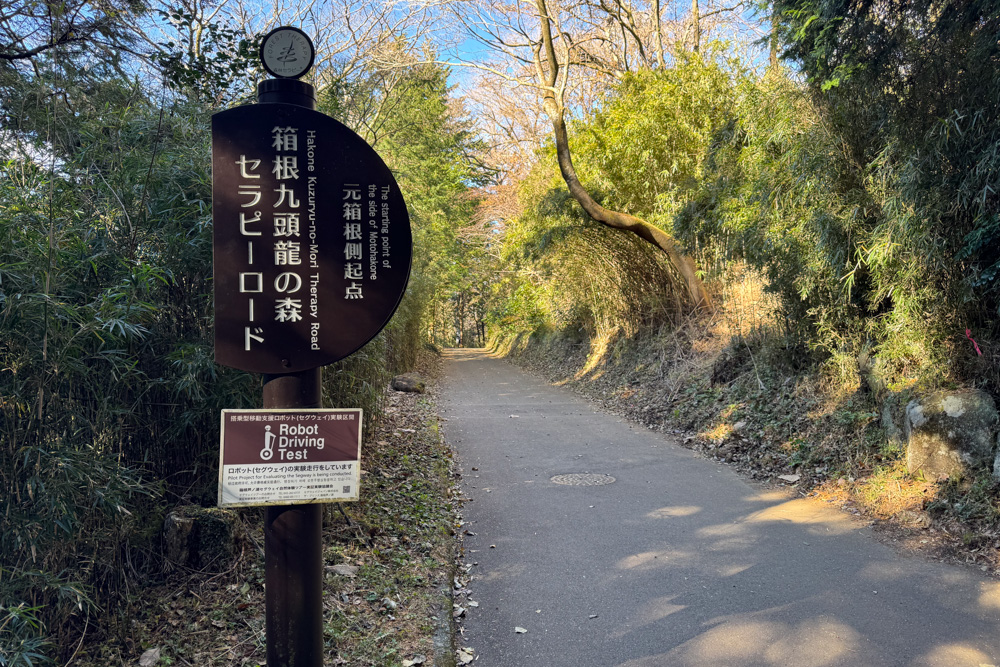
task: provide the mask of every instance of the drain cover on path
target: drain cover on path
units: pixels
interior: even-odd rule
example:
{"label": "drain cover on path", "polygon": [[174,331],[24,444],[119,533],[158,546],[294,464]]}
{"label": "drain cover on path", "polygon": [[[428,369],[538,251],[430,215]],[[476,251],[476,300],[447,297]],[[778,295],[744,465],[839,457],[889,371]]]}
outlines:
{"label": "drain cover on path", "polygon": [[580,473],[572,473],[553,476],[550,481],[557,484],[583,486],[591,486],[611,484],[616,481],[613,476],[602,474]]}

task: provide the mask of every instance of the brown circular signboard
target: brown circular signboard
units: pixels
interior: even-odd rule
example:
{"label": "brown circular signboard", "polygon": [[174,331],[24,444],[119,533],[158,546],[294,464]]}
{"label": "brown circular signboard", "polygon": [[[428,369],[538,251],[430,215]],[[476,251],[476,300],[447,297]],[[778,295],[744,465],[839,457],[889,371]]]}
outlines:
{"label": "brown circular signboard", "polygon": [[215,346],[217,363],[251,372],[274,374],[297,372],[330,364],[358,350],[385,326],[400,303],[409,278],[413,242],[406,207],[394,177],[375,151],[350,129],[322,113],[292,104],[259,104],[232,108],[212,117],[215,314]]}

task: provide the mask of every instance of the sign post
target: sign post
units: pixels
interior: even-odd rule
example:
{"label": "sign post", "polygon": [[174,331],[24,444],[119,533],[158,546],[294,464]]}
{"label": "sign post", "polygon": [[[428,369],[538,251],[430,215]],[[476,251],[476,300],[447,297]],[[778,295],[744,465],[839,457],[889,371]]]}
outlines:
{"label": "sign post", "polygon": [[[317,504],[267,506],[265,518],[265,623],[267,664],[283,667],[323,667],[322,596],[322,505]],[[317,368],[291,374],[264,376],[263,405],[264,409],[285,408],[318,408],[322,406],[321,369]]]}
{"label": "sign post", "polygon": [[[266,505],[265,540],[267,665],[271,667],[322,667],[322,502],[357,498],[357,485],[344,484],[346,470],[358,475],[358,459],[336,461],[321,454],[331,436],[318,434],[328,413],[355,413],[359,448],[361,411],[322,411],[321,367],[349,356],[378,334],[398,307],[409,278],[412,242],[405,202],[390,171],[366,142],[342,124],[316,110],[314,87],[298,80],[313,64],[313,47],[307,35],[297,28],[281,27],[264,36],[260,56],[266,70],[275,77],[258,84],[258,103],[221,111],[212,117],[215,316],[216,363],[263,375],[263,409],[246,417],[257,429],[223,413],[223,450],[220,462],[220,505]],[[227,441],[232,437],[236,454],[227,462]],[[284,496],[288,489],[305,489],[305,496]],[[267,484],[277,476],[286,481],[271,488]],[[340,496],[328,490],[341,483]]]}

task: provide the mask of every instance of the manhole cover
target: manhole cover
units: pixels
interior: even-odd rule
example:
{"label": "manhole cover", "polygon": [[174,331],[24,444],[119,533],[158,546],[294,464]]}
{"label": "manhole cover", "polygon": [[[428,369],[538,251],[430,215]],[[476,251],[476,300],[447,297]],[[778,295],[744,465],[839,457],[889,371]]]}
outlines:
{"label": "manhole cover", "polygon": [[557,484],[583,486],[591,486],[611,484],[616,481],[614,477],[603,474],[579,473],[557,475],[551,478],[550,481]]}

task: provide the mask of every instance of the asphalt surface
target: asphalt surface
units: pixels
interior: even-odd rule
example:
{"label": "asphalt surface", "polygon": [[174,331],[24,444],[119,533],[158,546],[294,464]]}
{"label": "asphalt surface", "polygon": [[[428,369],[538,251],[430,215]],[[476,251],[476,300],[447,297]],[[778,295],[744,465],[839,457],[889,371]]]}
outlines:
{"label": "asphalt surface", "polygon": [[[476,649],[476,667],[827,666],[1000,666],[1000,583],[978,572],[904,556],[877,542],[860,522],[823,503],[749,485],[729,469],[675,445],[667,438],[599,411],[580,398],[476,350],[447,350],[441,412],[445,437],[456,450],[466,497],[465,561],[472,566],[471,597],[480,606],[468,608],[459,645]],[[613,483],[580,486],[581,481],[608,481],[607,477],[570,477],[571,484],[554,483],[555,475],[613,476]]]}

